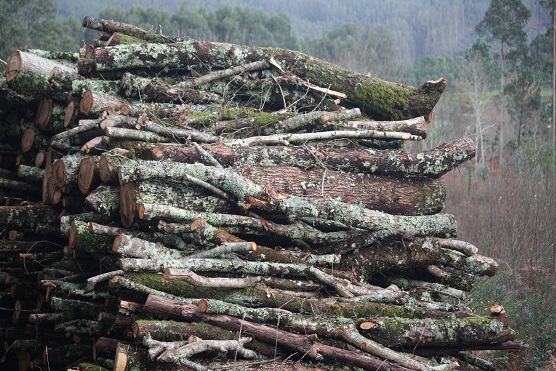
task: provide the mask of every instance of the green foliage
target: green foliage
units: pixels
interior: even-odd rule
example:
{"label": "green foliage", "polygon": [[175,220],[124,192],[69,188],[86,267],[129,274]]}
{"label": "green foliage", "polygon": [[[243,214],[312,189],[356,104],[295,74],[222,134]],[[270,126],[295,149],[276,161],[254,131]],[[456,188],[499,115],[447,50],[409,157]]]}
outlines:
{"label": "green foliage", "polygon": [[[55,10],[53,4],[53,0],[5,0],[0,8],[0,59],[7,59],[12,51],[16,49],[37,48],[48,48],[59,51],[56,47],[64,47],[67,41],[72,39],[70,27],[66,24],[54,19]],[[58,43],[53,45],[54,47],[50,48],[52,40],[57,39]],[[55,31],[56,35],[52,35]]]}
{"label": "green foliage", "polygon": [[531,15],[530,10],[522,4],[521,0],[492,0],[490,6],[486,12],[484,17],[476,27],[477,33],[482,36],[487,36],[488,41],[497,41],[504,45],[511,47],[517,46],[526,42],[526,33],[524,28]]}
{"label": "green foliage", "polygon": [[449,82],[456,81],[459,77],[460,70],[459,72],[458,58],[450,55],[432,57],[432,56],[421,58],[413,65],[410,74],[410,82],[413,84],[417,84],[426,81],[436,79],[440,76],[447,78]]}

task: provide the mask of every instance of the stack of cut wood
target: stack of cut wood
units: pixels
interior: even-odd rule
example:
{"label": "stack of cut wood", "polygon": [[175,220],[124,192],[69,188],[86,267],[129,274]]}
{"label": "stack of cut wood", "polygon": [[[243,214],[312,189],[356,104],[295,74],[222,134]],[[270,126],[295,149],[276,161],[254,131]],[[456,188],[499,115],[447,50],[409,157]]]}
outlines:
{"label": "stack of cut wood", "polygon": [[95,44],[76,54],[32,50],[12,52],[0,88],[0,180],[2,241],[0,251],[2,335],[6,349],[1,362],[9,369],[63,369],[78,366],[82,369],[209,369],[229,365],[247,368],[279,369],[290,363],[298,370],[309,362],[316,368],[342,365],[371,370],[452,370],[464,365],[492,370],[493,365],[474,354],[473,349],[516,349],[503,307],[493,305],[490,316],[477,316],[462,304],[476,277],[494,275],[498,265],[467,242],[456,240],[455,217],[442,213],[446,188],[440,177],[475,155],[474,143],[464,138],[418,154],[402,150],[404,141],[424,139],[430,115],[446,84],[444,78],[412,88],[374,79],[290,50],[241,46],[167,37],[116,22],[86,17],[83,26],[102,32]]}

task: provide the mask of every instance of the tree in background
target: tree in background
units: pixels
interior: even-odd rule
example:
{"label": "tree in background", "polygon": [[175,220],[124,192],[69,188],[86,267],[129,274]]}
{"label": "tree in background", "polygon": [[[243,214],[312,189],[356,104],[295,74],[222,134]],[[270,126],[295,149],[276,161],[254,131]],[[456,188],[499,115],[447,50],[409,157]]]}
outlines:
{"label": "tree in background", "polygon": [[7,58],[13,49],[28,48],[35,46],[34,37],[40,34],[40,30],[45,28],[43,24],[54,17],[55,11],[53,0],[5,0],[3,6],[0,7],[0,48],[1,58]]}
{"label": "tree in background", "polygon": [[[520,48],[527,42],[527,35],[524,28],[532,13],[524,6],[520,0],[492,0],[490,5],[485,14],[484,18],[476,27],[477,33],[481,36],[486,36],[489,42],[496,41],[499,43],[501,74],[501,86],[502,101],[505,87],[505,61],[507,54]],[[499,133],[499,154],[500,164],[503,164],[504,159],[503,152],[505,144],[504,139],[504,128],[505,124],[504,111],[504,105],[502,103]]]}
{"label": "tree in background", "polygon": [[56,10],[52,0],[4,0],[0,10],[0,59],[6,60],[13,50],[37,48],[58,51],[69,51],[78,52],[83,33],[81,22],[74,17],[69,17],[62,21],[55,18]]}
{"label": "tree in background", "polygon": [[552,66],[552,88],[553,92],[552,107],[552,144],[555,151],[556,151],[556,0],[541,0],[540,3],[551,11],[552,17],[553,19],[552,32],[553,61]]}
{"label": "tree in background", "polygon": [[489,107],[488,93],[490,92],[493,81],[496,76],[496,68],[491,58],[488,45],[478,39],[472,47],[466,50],[464,58],[459,60],[460,70],[459,77],[457,81],[459,86],[463,91],[467,92],[466,96],[471,104],[475,124],[474,130],[477,153],[475,160],[476,169],[484,169],[486,160],[486,146],[485,131],[489,129],[492,125],[485,125],[487,119],[486,114]]}
{"label": "tree in background", "polygon": [[366,73],[374,77],[395,81],[401,81],[406,69],[397,61],[397,51],[395,41],[389,31],[382,27],[374,29],[369,26],[363,32],[356,24],[348,23],[342,27],[326,32],[321,38],[305,38],[303,50],[310,54],[361,73]]}

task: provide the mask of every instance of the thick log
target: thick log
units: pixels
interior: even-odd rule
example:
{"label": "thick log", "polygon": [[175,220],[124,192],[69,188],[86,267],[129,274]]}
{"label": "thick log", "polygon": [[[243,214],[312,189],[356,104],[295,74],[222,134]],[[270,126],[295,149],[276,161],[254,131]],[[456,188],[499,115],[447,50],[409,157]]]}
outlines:
{"label": "thick log", "polygon": [[421,215],[438,213],[443,209],[445,197],[445,186],[443,182],[433,180],[400,178],[381,176],[357,174],[328,170],[302,170],[298,168],[281,166],[255,166],[247,168],[238,168],[239,173],[257,183],[274,188],[277,192],[316,199],[329,198],[337,199],[342,202],[360,205],[368,209],[377,210],[392,214],[409,215]]}
{"label": "thick log", "polygon": [[120,85],[119,81],[114,80],[96,79],[79,79],[72,81],[71,90],[72,96],[83,97],[88,91],[95,92],[101,92],[106,95],[111,96],[119,96],[120,92]]}
{"label": "thick log", "polygon": [[18,170],[17,177],[22,181],[34,184],[38,184],[42,183],[44,176],[44,170],[39,167],[22,165],[18,165]]}
{"label": "thick log", "polygon": [[118,216],[120,204],[120,188],[101,185],[86,196],[85,200],[85,204],[98,215],[107,219],[112,219]]}
{"label": "thick log", "polygon": [[99,168],[99,158],[90,156],[82,159],[79,165],[77,179],[77,183],[80,191],[84,194],[88,194],[91,190],[96,188],[101,182]]}
{"label": "thick log", "polygon": [[39,101],[35,121],[35,125],[41,130],[50,134],[58,133],[65,130],[64,119],[66,111],[66,107],[58,104],[54,104],[52,99],[44,98]]}
{"label": "thick log", "polygon": [[508,327],[498,319],[493,317],[474,317],[451,320],[413,319],[389,318],[384,317],[372,319],[359,323],[359,328],[364,331],[364,335],[389,347],[399,346],[404,347],[451,346],[456,347],[470,345],[492,344],[512,340],[513,336]]}
{"label": "thick log", "polygon": [[27,230],[34,231],[39,223],[46,223],[54,225],[59,225],[60,219],[56,212],[50,207],[38,204],[33,205],[19,206],[6,206],[0,207],[0,224],[3,228],[21,230],[19,231]]}
{"label": "thick log", "polygon": [[94,254],[105,255],[112,253],[112,247],[114,238],[110,236],[107,236],[91,233],[87,227],[87,222],[75,220],[71,222],[71,228],[69,234],[69,247],[74,250],[86,252]]}
{"label": "thick log", "polygon": [[89,157],[80,153],[75,153],[77,154],[65,156],[58,160],[53,163],[51,168],[51,172],[54,178],[56,185],[61,188],[68,186],[76,186],[77,184],[79,172],[79,168],[82,160],[83,160]]}
{"label": "thick log", "polygon": [[57,68],[72,72],[74,68],[50,59],[44,58],[32,53],[16,50],[9,57],[5,75],[7,83],[11,89],[26,96],[32,96],[36,98],[51,98],[63,102],[67,97],[67,93],[60,93],[56,94],[51,88],[48,80],[52,70]]}
{"label": "thick log", "polygon": [[[428,118],[446,85],[446,80],[430,81],[418,87],[407,87],[357,74],[343,68],[298,52],[276,48],[260,48],[218,43],[201,42],[193,40],[171,44],[141,44],[114,46],[95,50],[96,71],[116,69],[149,68],[189,69],[199,65],[208,65],[215,69],[219,68],[224,69],[264,60],[268,61],[273,60],[280,64],[282,70],[295,71],[299,77],[312,83],[347,95],[343,103],[348,106],[357,107],[374,119],[383,120],[399,120],[423,116]],[[155,60],[150,56],[156,52],[158,56]]]}
{"label": "thick log", "polygon": [[117,148],[112,150],[105,152],[100,156],[99,163],[99,167],[100,177],[103,182],[112,185],[119,185],[118,170],[120,165],[124,164],[130,161],[131,154],[127,151],[122,149]]}
{"label": "thick log", "polygon": [[21,149],[23,153],[28,153],[30,152],[35,153],[41,150],[47,150],[49,142],[47,137],[41,133],[37,130],[30,128],[28,128],[23,134],[21,138]]}
{"label": "thick log", "polygon": [[100,116],[103,112],[112,113],[119,111],[123,105],[128,104],[123,99],[103,92],[89,90],[84,93],[80,103],[80,112],[85,115],[95,117]]}
{"label": "thick log", "polygon": [[58,66],[52,69],[48,78],[48,81],[52,90],[58,93],[67,93],[72,91],[72,82],[83,78],[77,72],[77,68],[68,69]]}
{"label": "thick log", "polygon": [[[379,174],[399,176],[422,176],[437,178],[475,156],[475,144],[469,139],[463,138],[420,153],[414,153],[403,151],[379,151],[357,147],[347,149],[321,148],[317,147],[309,148],[297,146],[247,147],[234,147],[221,144],[210,144],[200,146],[209,153],[225,167],[237,167],[252,166],[257,164],[269,166],[273,165],[296,166],[302,168],[311,168],[317,166],[321,163],[329,169],[349,171],[358,173]],[[166,159],[178,162],[192,163],[203,161],[196,148],[189,145],[164,145],[146,144],[141,146],[142,157],[148,160],[162,160]]]}
{"label": "thick log", "polygon": [[[237,208],[232,204],[226,200],[211,195],[207,195],[207,192],[194,185],[185,184],[174,182],[165,182],[153,180],[149,181],[130,182],[120,187],[120,213],[122,222],[125,228],[129,228],[134,222],[136,214],[137,205],[145,203],[180,207],[184,207],[193,212],[222,213],[233,213]],[[181,194],[179,198],[174,197],[177,194]]]}
{"label": "thick log", "polygon": [[372,231],[376,238],[383,239],[398,236],[436,236],[443,237],[455,235],[455,222],[452,215],[440,214],[421,216],[406,216],[392,215],[332,200],[320,200],[316,201],[295,196],[281,194],[270,189],[266,189],[228,169],[206,166],[199,164],[186,164],[170,162],[135,161],[122,166],[119,170],[121,185],[140,179],[158,178],[165,179],[183,179],[184,175],[192,176],[234,195],[240,204],[245,208],[253,207],[271,212],[278,212],[293,218],[308,217],[333,220],[353,227]]}

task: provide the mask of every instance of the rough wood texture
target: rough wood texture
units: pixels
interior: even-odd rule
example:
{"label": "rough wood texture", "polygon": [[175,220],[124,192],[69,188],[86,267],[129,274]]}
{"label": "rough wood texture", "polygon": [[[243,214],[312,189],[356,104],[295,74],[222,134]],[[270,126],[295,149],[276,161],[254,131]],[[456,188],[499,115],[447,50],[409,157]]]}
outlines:
{"label": "rough wood texture", "polygon": [[[201,146],[224,166],[231,166],[235,167],[260,165],[273,165],[296,166],[303,168],[312,168],[321,164],[330,169],[366,173],[402,176],[423,176],[437,178],[473,157],[475,153],[475,145],[469,138],[464,138],[447,143],[422,153],[414,153],[403,151],[382,151],[360,148],[339,149],[320,147],[275,146],[265,147],[235,147],[222,144],[210,144]],[[192,163],[202,161],[202,157],[194,147],[187,145],[168,145],[148,144],[140,147],[145,159],[158,161],[166,159],[181,162]]]}
{"label": "rough wood texture", "polygon": [[[341,92],[347,96],[343,102],[345,106],[357,107],[374,119],[381,120],[400,120],[422,116],[428,117],[433,109],[446,85],[446,80],[429,81],[418,87],[408,87],[357,74],[340,67],[295,51],[276,48],[259,48],[228,44],[214,43],[190,40],[179,43],[169,44],[133,44],[102,48],[95,50],[95,66],[97,71],[118,70],[148,68],[188,70],[199,65],[208,65],[212,68],[224,69],[264,60],[276,60],[283,70],[295,71],[297,76],[317,85]],[[156,52],[158,56],[155,61],[150,56]]]}
{"label": "rough wood texture", "polygon": [[[78,54],[32,50],[11,55],[6,74],[0,83],[0,191],[0,300],[3,304],[0,338],[6,343],[5,366],[10,369],[182,369],[186,367],[202,370],[232,366],[244,369],[278,369],[294,361],[295,369],[322,369],[455,370],[460,362],[487,365],[463,352],[478,349],[516,349],[505,309],[494,304],[488,317],[477,316],[464,305],[476,277],[495,275],[499,265],[468,242],[452,239],[457,231],[453,216],[441,213],[445,191],[441,176],[474,156],[475,144],[465,137],[422,152],[403,151],[404,140],[420,140],[427,135],[427,123],[446,82],[442,79],[411,87],[370,78],[297,52],[273,48],[260,48],[165,37],[117,22],[86,17],[84,26],[102,31],[93,45],[83,46]],[[261,358],[246,365],[245,357]]]}

